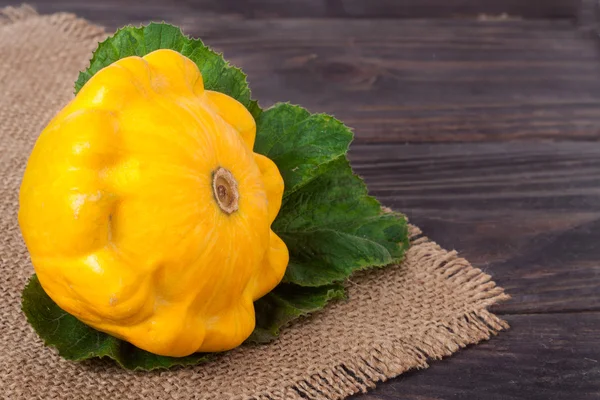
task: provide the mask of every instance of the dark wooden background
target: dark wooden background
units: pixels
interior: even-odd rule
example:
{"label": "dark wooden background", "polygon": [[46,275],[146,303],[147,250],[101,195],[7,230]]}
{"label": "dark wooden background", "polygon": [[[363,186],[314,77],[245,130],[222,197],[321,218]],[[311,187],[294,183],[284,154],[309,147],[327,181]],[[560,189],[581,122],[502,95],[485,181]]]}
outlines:
{"label": "dark wooden background", "polygon": [[[246,71],[254,94],[264,107],[281,100],[300,104],[315,112],[331,112],[355,129],[356,137],[351,154],[354,166],[382,202],[406,213],[425,233],[446,248],[453,249],[490,274],[514,299],[493,309],[510,323],[513,329],[481,345],[469,348],[424,371],[409,372],[356,399],[600,399],[600,49],[592,0],[253,0],[244,2],[233,0],[110,0],[104,1],[32,0],[41,13],[69,11],[113,29],[128,23],[163,20],[182,26],[188,34],[200,37]],[[20,1],[0,0],[0,6],[16,4]]]}

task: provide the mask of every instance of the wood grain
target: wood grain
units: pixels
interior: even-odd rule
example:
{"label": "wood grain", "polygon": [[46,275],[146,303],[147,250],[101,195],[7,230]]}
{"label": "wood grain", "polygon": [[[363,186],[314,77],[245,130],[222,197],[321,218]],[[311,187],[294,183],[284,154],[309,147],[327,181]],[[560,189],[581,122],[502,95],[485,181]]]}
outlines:
{"label": "wood grain", "polygon": [[[161,18],[183,27],[186,33],[202,38],[247,73],[255,97],[266,107],[278,101],[288,101],[302,105],[313,111],[333,114],[355,129],[357,141],[365,143],[390,142],[442,142],[520,140],[576,140],[597,141],[600,137],[600,49],[590,34],[575,30],[572,22],[563,20],[524,21],[520,20],[458,20],[286,19],[250,20],[228,17],[207,18],[189,3],[152,0],[143,7],[136,3],[123,3],[119,9],[110,8],[110,3],[76,2],[78,13],[112,28],[130,22]],[[58,9],[66,3],[47,3]],[[119,22],[105,18],[123,18]]]}
{"label": "wood grain", "polygon": [[289,101],[303,105],[313,111],[334,114],[355,129],[359,142],[427,142],[557,139],[596,141],[600,136],[600,53],[595,41],[574,29],[571,23],[563,21],[469,21],[438,20],[416,21],[372,21],[273,20],[266,22],[249,21],[229,24],[223,21],[186,24],[186,30],[203,38],[247,72],[255,95],[265,107],[277,101]]}
{"label": "wood grain", "polygon": [[460,352],[441,362],[434,361],[428,370],[405,373],[396,380],[382,384],[368,394],[351,398],[365,400],[436,400],[461,399],[512,400],[562,400],[566,399],[591,400],[600,398],[600,313],[580,313],[578,314],[522,315],[505,316],[512,328],[487,342]]}
{"label": "wood grain", "polygon": [[[406,0],[400,1],[378,0],[236,0],[172,0],[168,2],[157,0],[136,0],[132,1],[108,0],[93,2],[73,0],[31,0],[27,2],[38,8],[40,12],[47,13],[62,11],[74,12],[86,18],[102,20],[108,27],[116,24],[121,25],[137,18],[160,19],[175,15],[233,15],[248,18],[290,18],[429,18],[452,17],[470,17],[486,14],[498,15],[505,13],[509,15],[527,18],[572,18],[577,15],[579,0]],[[0,5],[14,5],[21,2],[13,0],[1,0]]]}
{"label": "wood grain", "polygon": [[600,247],[593,238],[600,229],[600,143],[516,143],[393,145],[355,145],[350,153],[355,170],[364,177],[371,192],[385,204],[403,212],[431,238],[445,248],[457,250],[464,257],[491,275],[514,298],[492,310],[501,314],[522,313],[562,312],[600,309]]}

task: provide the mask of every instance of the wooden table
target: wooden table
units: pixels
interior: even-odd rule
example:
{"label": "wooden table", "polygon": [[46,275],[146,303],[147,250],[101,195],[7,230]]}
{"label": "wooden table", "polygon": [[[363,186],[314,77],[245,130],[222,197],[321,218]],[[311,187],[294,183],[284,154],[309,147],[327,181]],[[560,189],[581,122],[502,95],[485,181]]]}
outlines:
{"label": "wooden table", "polygon": [[[355,129],[356,139],[350,154],[357,172],[364,176],[372,193],[387,205],[406,213],[426,234],[446,248],[453,249],[490,274],[514,299],[493,309],[510,323],[513,329],[483,344],[462,351],[443,362],[433,362],[429,370],[407,373],[356,399],[599,399],[600,391],[600,50],[590,1],[564,0],[254,0],[246,3],[233,0],[152,0],[87,2],[71,0],[30,0],[43,13],[70,11],[112,29],[125,24],[164,19],[201,38],[247,72],[254,95],[266,107],[278,101],[296,102],[315,112],[333,113]],[[11,0],[0,0],[0,6],[17,3]]]}

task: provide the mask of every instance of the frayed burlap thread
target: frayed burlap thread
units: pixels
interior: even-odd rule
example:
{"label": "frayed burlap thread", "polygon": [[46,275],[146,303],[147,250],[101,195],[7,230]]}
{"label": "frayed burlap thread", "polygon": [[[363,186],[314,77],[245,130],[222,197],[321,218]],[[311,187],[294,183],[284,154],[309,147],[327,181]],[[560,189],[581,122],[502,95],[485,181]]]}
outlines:
{"label": "frayed burlap thread", "polygon": [[278,340],[269,345],[239,348],[207,364],[192,367],[146,373],[125,371],[105,359],[76,363],[64,360],[52,348],[46,348],[28,324],[20,309],[20,294],[28,278],[33,272],[17,223],[18,191],[27,158],[39,133],[54,114],[72,98],[74,80],[87,63],[94,48],[105,35],[104,30],[65,12],[41,17],[30,7],[5,8],[0,15],[0,189],[0,399],[262,399],[266,400],[317,399],[339,399],[363,391],[410,369],[427,367],[429,360],[445,357],[468,345],[480,342],[507,328],[507,324],[486,309],[507,297],[488,275],[424,237],[416,227],[411,227],[412,245],[402,265],[359,273],[348,282],[348,300],[338,302],[311,317],[300,320],[285,329]]}

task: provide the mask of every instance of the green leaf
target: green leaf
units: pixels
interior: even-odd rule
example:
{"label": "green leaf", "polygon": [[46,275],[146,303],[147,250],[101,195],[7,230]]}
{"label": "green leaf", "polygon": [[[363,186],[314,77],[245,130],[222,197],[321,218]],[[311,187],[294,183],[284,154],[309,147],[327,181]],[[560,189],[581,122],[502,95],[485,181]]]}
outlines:
{"label": "green leaf", "polygon": [[55,347],[61,356],[69,360],[79,361],[95,357],[107,357],[114,360],[124,368],[138,370],[149,370],[172,367],[178,365],[193,365],[208,361],[215,356],[208,354],[197,353],[183,358],[159,356],[140,349],[126,342],[94,329],[86,325],[73,316],[62,310],[44,291],[36,275],[32,275],[22,294],[22,308],[29,322],[47,346]]}
{"label": "green leaf", "polygon": [[242,103],[256,119],[260,115],[261,111],[256,101],[252,100],[245,73],[239,69],[230,65],[223,57],[206,46],[198,39],[192,39],[182,33],[180,28],[164,23],[150,23],[149,25],[140,27],[127,26],[118,30],[115,34],[99,44],[90,62],[90,66],[80,74],[75,84],[75,93],[77,93],[92,76],[103,68],[120,59],[130,56],[143,56],[159,49],[172,49],[189,58],[197,64],[203,76],[205,88],[227,94]]}
{"label": "green leaf", "polygon": [[255,302],[256,320],[256,327],[251,336],[247,340],[248,343],[268,343],[277,337],[281,328],[290,322],[302,316],[306,316],[312,313],[322,309],[331,301],[345,298],[344,286],[337,284],[328,285],[315,288],[302,287],[291,284],[281,284],[274,290]]}
{"label": "green leaf", "polygon": [[321,286],[346,279],[355,272],[366,268],[386,266],[400,261],[408,247],[407,228],[406,219],[400,214],[383,212],[380,205],[374,198],[367,195],[366,187],[360,178],[354,175],[347,160],[343,158],[339,158],[328,165],[324,173],[284,200],[280,213],[273,226],[274,231],[284,240],[290,252],[290,261],[283,281],[305,286]]}
{"label": "green leaf", "polygon": [[259,153],[273,160],[278,167],[285,183],[285,190],[284,197],[291,194],[322,173],[323,166],[335,159],[345,156],[353,137],[352,132],[338,120],[326,114],[311,114],[301,107],[285,103],[280,103],[265,111],[257,120],[257,136],[254,151]]}
{"label": "green leaf", "polygon": [[358,270],[400,262],[409,244],[406,219],[400,214],[383,212],[379,203],[375,198],[368,196],[367,189],[362,180],[353,173],[346,156],[352,134],[348,128],[331,116],[321,114],[313,115],[301,107],[288,104],[278,104],[263,112],[257,121],[257,138],[254,150],[272,159],[278,167],[285,182],[284,200],[278,216],[273,225],[273,229],[285,242],[290,252],[290,261],[283,281],[303,286],[320,286],[342,281]]}

